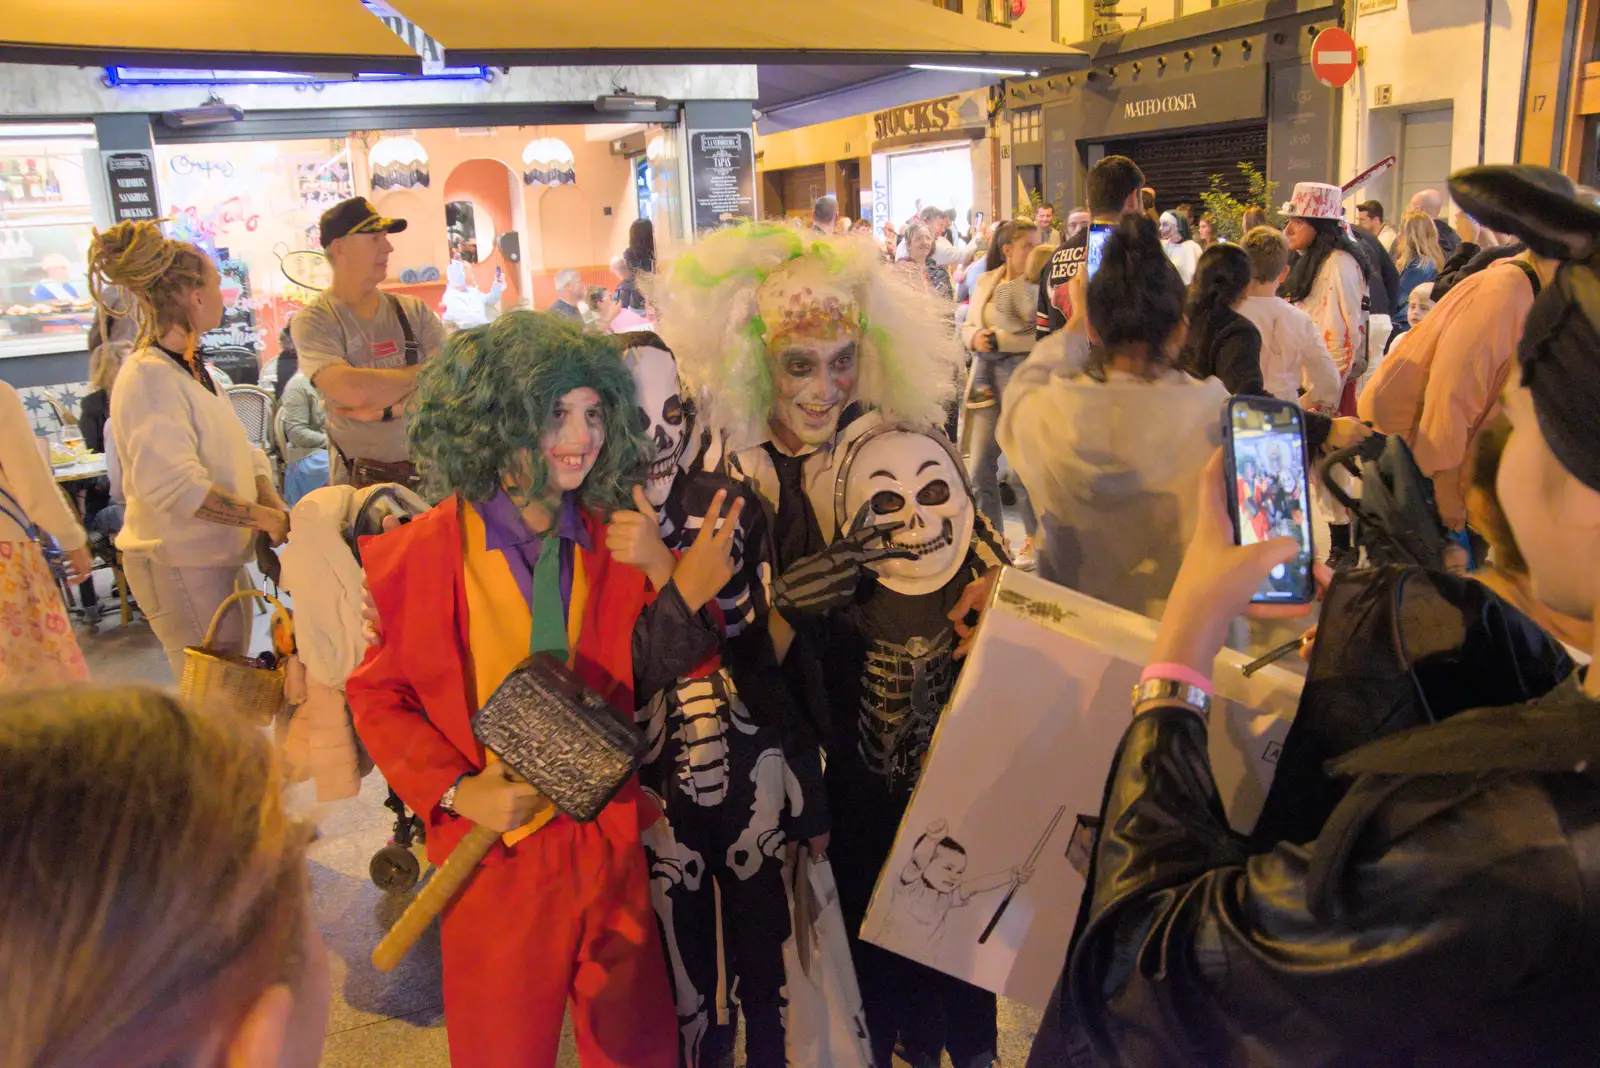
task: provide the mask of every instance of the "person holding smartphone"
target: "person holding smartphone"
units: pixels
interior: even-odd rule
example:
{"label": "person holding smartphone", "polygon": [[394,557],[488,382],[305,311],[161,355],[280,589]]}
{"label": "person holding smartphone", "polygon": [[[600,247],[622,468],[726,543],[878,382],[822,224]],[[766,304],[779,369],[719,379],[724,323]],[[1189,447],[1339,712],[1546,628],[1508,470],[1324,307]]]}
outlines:
{"label": "person holding smartphone", "polygon": [[[1213,662],[1232,619],[1245,610],[1282,617],[1307,608],[1248,604],[1267,576],[1298,552],[1292,538],[1237,547],[1228,517],[1222,457],[1218,453],[1197,480],[1198,519],[1109,778],[1096,855],[1073,948],[1030,1057],[1030,1068],[1075,1064],[1452,1066],[1576,1066],[1600,1063],[1600,1014],[1595,1011],[1600,929],[1600,676],[1586,667],[1529,704],[1467,711],[1430,726],[1389,735],[1338,758],[1332,769],[1353,782],[1315,841],[1250,856],[1224,821],[1207,748]],[[1586,260],[1600,242],[1600,211],[1590,208],[1543,221],[1549,231],[1567,230],[1576,253],[1534,303],[1504,398],[1512,427],[1497,479],[1505,515],[1528,562],[1533,592],[1552,609],[1584,618],[1600,613],[1600,452],[1591,421],[1600,404],[1600,313],[1592,298],[1600,278]]]}
{"label": "person holding smartphone", "polygon": [[[1039,340],[1061,330],[1084,309],[1070,307],[1068,283],[1077,276],[1085,263],[1090,227],[1084,226],[1065,235],[1042,275],[1038,303],[1036,331]],[[1099,160],[1089,171],[1087,182],[1090,222],[1114,224],[1127,212],[1139,212],[1144,175],[1133,161],[1124,156],[1112,155]]]}

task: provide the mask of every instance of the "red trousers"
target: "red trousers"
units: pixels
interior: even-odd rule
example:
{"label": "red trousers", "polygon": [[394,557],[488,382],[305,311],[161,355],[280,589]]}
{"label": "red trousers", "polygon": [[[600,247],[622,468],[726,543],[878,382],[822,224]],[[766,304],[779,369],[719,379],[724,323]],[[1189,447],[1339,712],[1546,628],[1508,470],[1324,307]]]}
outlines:
{"label": "red trousers", "polygon": [[444,1004],[452,1068],[544,1068],[555,1065],[564,1016],[569,1000],[581,1063],[586,1068],[677,1068],[677,1022],[649,889],[646,857],[639,842],[634,804],[618,799],[592,825],[561,818],[508,850],[495,849],[442,916]]}

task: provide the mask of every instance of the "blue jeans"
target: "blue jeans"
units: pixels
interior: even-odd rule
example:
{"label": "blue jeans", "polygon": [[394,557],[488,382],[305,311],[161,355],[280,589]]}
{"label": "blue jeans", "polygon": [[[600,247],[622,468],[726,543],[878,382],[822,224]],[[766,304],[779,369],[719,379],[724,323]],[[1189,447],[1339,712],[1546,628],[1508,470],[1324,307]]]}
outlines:
{"label": "blue jeans", "polygon": [[284,481],[284,499],[291,507],[309,492],[327,485],[329,480],[329,454],[325,449],[288,465]]}
{"label": "blue jeans", "polygon": [[[1003,509],[999,491],[998,468],[1001,450],[995,436],[1002,409],[1004,391],[1014,370],[1028,355],[1020,353],[988,360],[996,403],[990,407],[969,410],[967,415],[970,431],[969,473],[978,507],[1002,536],[1004,531]],[[1010,481],[1017,497],[1017,504],[1027,536],[1032,537],[1036,529],[1036,518],[1021,479],[1014,476]]]}

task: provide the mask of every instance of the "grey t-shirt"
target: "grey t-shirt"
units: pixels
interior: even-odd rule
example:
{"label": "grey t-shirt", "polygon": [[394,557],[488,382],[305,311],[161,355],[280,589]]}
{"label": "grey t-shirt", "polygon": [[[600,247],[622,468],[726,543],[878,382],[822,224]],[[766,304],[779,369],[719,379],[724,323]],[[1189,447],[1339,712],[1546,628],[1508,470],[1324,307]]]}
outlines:
{"label": "grey t-shirt", "polygon": [[[352,310],[325,293],[293,316],[290,330],[299,355],[299,371],[315,383],[320,370],[340,363],[364,369],[390,369],[406,366],[405,335],[395,311],[395,299],[403,309],[419,347],[419,361],[438,355],[444,340],[444,329],[435,312],[419,299],[408,295],[383,296],[373,319],[360,319]],[[388,422],[361,422],[338,414],[332,404],[327,404],[327,430],[333,444],[351,461],[358,458],[381,462],[395,462],[408,460],[405,422],[401,417]]]}

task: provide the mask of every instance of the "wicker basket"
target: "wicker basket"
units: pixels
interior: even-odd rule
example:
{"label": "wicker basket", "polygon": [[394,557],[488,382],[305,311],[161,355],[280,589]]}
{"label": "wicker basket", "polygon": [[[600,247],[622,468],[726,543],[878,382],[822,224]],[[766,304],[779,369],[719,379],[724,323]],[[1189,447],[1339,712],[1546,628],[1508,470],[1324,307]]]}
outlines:
{"label": "wicker basket", "polygon": [[283,700],[286,670],[282,664],[275,668],[263,668],[254,660],[243,656],[217,653],[211,648],[225,614],[238,600],[255,597],[265,601],[277,612],[287,612],[278,600],[267,594],[253,589],[235,592],[219,605],[201,646],[187,647],[184,652],[184,667],[179,689],[182,697],[201,707],[219,705],[241,714],[258,726],[270,725]]}

